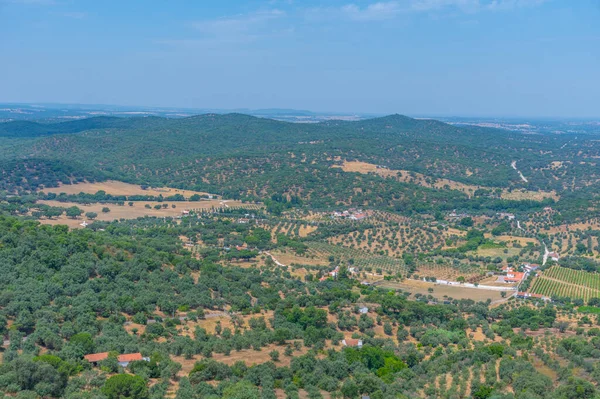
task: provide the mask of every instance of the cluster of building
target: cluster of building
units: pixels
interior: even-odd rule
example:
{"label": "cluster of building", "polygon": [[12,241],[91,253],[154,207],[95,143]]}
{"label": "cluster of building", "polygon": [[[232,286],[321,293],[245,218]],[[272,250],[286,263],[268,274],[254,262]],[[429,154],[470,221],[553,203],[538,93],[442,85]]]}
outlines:
{"label": "cluster of building", "polygon": [[505,218],[509,220],[513,220],[515,219],[515,215],[511,213],[501,212],[496,214],[503,219]]}
{"label": "cluster of building", "polygon": [[[336,266],[335,270],[329,272],[320,278],[321,282],[326,280],[330,278],[335,279],[337,279],[339,272],[339,266]],[[358,273],[358,269],[354,267],[349,267],[347,270],[351,277],[357,274]]]}
{"label": "cluster of building", "polygon": [[535,272],[539,269],[540,265],[531,263],[523,263],[522,268],[523,272],[516,271],[513,267],[508,266],[504,266],[501,270],[503,274],[502,281],[506,283],[511,283],[509,284],[517,283],[517,284],[524,280],[530,273]]}
{"label": "cluster of building", "polygon": [[360,209],[351,209],[343,211],[339,212],[340,211],[334,211],[332,214],[332,218],[343,218],[353,220],[362,220],[369,216],[369,213]]}
{"label": "cluster of building", "polygon": [[460,219],[470,216],[466,213],[457,213],[456,209],[455,211],[454,209],[448,216],[449,218],[453,218],[455,219],[460,218]]}
{"label": "cluster of building", "polygon": [[525,278],[526,274],[525,272],[519,272],[514,270],[514,268],[507,266],[506,266],[502,268],[503,273],[505,273],[503,281],[506,283],[519,283]]}

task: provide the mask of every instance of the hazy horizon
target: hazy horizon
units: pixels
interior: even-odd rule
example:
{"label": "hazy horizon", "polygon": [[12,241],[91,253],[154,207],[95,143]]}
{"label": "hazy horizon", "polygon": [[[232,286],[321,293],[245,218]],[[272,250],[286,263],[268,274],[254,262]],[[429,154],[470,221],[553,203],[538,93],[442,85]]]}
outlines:
{"label": "hazy horizon", "polygon": [[28,103],[117,104],[127,107],[159,107],[209,109],[297,109],[328,113],[401,114],[423,116],[574,118],[598,118],[600,98],[600,24],[600,3],[594,0],[571,2],[560,0],[337,0],[319,1],[265,0],[210,2],[149,3],[135,0],[126,3],[110,1],[100,3],[83,0],[0,0],[0,50],[8,62],[0,63],[0,74],[3,78],[0,103]]}
{"label": "hazy horizon", "polygon": [[433,119],[440,118],[455,119],[467,118],[486,120],[522,121],[526,119],[538,121],[599,121],[600,116],[583,116],[573,117],[557,115],[549,116],[525,115],[488,115],[450,114],[446,115],[440,114],[428,114],[424,113],[412,114],[401,112],[377,113],[356,111],[299,109],[274,107],[260,108],[251,108],[247,107],[237,108],[211,108],[179,107],[166,105],[162,106],[107,104],[63,103],[39,102],[20,102],[0,101],[0,106],[10,105],[24,107],[37,107],[49,110],[58,110],[62,107],[73,107],[80,110],[99,111],[111,108],[116,112],[122,113],[139,111],[156,112],[160,110],[174,112],[178,111],[190,113],[194,115],[201,115],[207,113],[217,113],[221,114],[232,113],[239,113],[253,116],[267,111],[288,112],[292,114],[308,113],[312,115],[323,116],[359,116],[365,118],[372,118],[383,117],[397,114],[417,119]]}

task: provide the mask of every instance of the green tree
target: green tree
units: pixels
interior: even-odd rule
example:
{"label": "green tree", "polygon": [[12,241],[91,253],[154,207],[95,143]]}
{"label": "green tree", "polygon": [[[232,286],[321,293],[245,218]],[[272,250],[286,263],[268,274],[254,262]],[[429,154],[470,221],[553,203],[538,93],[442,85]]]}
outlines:
{"label": "green tree", "polygon": [[179,384],[179,389],[177,390],[176,399],[194,399],[195,397],[193,389],[189,380],[187,377],[182,377]]}
{"label": "green tree", "polygon": [[232,385],[223,390],[223,399],[258,399],[261,397],[260,392],[258,388],[248,381],[243,380]]}
{"label": "green tree", "polygon": [[128,374],[120,374],[111,377],[107,380],[102,388],[101,392],[110,399],[120,399],[124,398],[139,399],[144,399],[149,397],[146,383],[142,377]]}
{"label": "green tree", "polygon": [[358,397],[359,391],[359,389],[356,383],[351,379],[347,379],[342,385],[341,389],[342,395],[346,398],[353,398],[351,399]]}
{"label": "green tree", "polygon": [[74,345],[79,346],[83,351],[86,354],[92,353],[94,350],[94,344],[92,336],[90,333],[83,332],[73,335],[70,339],[70,343]]}
{"label": "green tree", "polygon": [[72,218],[76,218],[80,216],[83,212],[83,210],[82,210],[76,206],[72,206],[72,207],[67,208],[66,213],[67,217]]}

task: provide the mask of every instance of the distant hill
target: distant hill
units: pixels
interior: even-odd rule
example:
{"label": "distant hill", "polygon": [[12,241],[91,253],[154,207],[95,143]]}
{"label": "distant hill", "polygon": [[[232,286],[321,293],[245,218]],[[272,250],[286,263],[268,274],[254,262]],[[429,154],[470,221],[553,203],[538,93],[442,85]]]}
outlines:
{"label": "distant hill", "polygon": [[57,123],[43,123],[21,120],[0,123],[0,137],[26,138],[53,135],[56,134],[69,134],[98,129],[112,129],[116,128],[125,129],[143,125],[147,120],[141,118],[134,120],[126,118],[110,117],[101,116]]}
{"label": "distant hill", "polygon": [[[4,188],[24,187],[32,189],[41,185],[50,185],[59,175],[61,180],[102,179],[111,178],[130,182],[172,186],[219,193],[235,198],[261,199],[275,194],[296,195],[318,206],[329,206],[336,203],[400,206],[408,200],[414,205],[414,198],[427,198],[432,201],[451,201],[453,197],[465,197],[464,193],[446,192],[444,200],[437,191],[372,175],[357,175],[332,167],[346,161],[362,161],[392,169],[419,172],[433,179],[442,177],[469,184],[491,187],[563,190],[566,183],[584,187],[600,176],[597,166],[575,161],[598,153],[598,145],[592,140],[574,142],[570,135],[535,135],[481,127],[458,127],[434,120],[420,120],[398,115],[353,122],[330,121],[314,124],[289,123],[239,114],[206,114],[180,119],[149,117],[125,118],[101,117],[58,123],[12,122],[0,124],[0,137],[12,139],[0,146],[0,158],[6,178]],[[520,169],[529,178],[526,184],[511,166],[511,161],[517,161]],[[570,162],[569,167],[551,170],[552,162]],[[65,170],[64,174],[48,168],[49,163]]]}

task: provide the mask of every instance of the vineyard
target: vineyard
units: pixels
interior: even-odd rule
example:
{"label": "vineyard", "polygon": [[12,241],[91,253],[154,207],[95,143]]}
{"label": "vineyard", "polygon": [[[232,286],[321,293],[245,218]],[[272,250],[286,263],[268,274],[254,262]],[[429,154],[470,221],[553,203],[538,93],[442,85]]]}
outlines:
{"label": "vineyard", "polygon": [[600,297],[600,274],[592,273],[555,266],[545,271],[543,276],[537,278],[534,283],[530,291],[535,294],[539,294],[550,297],[559,297],[580,298],[587,302],[591,298]]}

